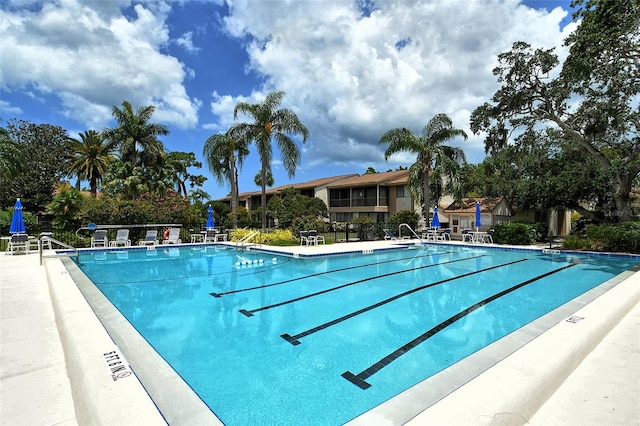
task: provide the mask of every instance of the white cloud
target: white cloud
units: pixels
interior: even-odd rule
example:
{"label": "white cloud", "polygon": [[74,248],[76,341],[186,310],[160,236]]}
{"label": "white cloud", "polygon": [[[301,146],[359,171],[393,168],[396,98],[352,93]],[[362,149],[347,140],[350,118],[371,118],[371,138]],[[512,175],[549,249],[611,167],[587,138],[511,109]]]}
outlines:
{"label": "white cloud", "polygon": [[11,105],[8,101],[0,100],[0,117],[2,116],[6,117],[8,115],[14,116],[15,115],[21,115],[23,112],[22,108],[15,106]]}
{"label": "white cloud", "polygon": [[186,33],[185,33],[180,37],[175,40],[175,43],[180,46],[184,48],[187,52],[194,53],[196,53],[201,49],[193,45],[193,43],[192,39],[193,33],[192,32],[188,32]]}
{"label": "white cloud", "polygon": [[157,106],[155,119],[162,119],[165,123],[184,128],[194,127],[197,123],[197,115],[200,102],[188,96],[182,82],[193,73],[175,58],[159,52],[169,41],[169,34],[165,21],[169,8],[164,2],[157,1],[133,5],[131,16],[122,15],[123,8],[131,6],[131,0],[103,1],[60,0],[55,2],[39,2],[42,8],[32,7],[19,8],[16,4],[12,9],[0,10],[0,37],[3,41],[0,65],[1,89],[9,91],[19,89],[58,96],[65,109],[64,114],[88,125],[109,121],[111,106],[119,106],[124,99],[136,106],[153,104]]}
{"label": "white cloud", "polygon": [[[491,72],[497,63],[497,55],[508,50],[515,41],[526,41],[537,47],[560,46],[567,33],[560,32],[559,23],[567,13],[558,7],[549,13],[531,9],[514,0],[491,2],[472,0],[442,1],[409,1],[381,0],[375,2],[376,8],[369,16],[363,15],[355,2],[339,1],[324,2],[290,1],[257,2],[249,0],[237,0],[231,3],[230,14],[225,20],[227,32],[237,38],[250,36],[251,41],[247,46],[251,69],[267,78],[262,91],[276,89],[286,91],[284,106],[292,109],[310,129],[312,141],[305,149],[305,156],[315,163],[359,164],[382,159],[384,147],[378,144],[379,137],[392,127],[408,127],[418,134],[431,117],[442,112],[448,114],[456,127],[465,129],[470,140],[453,142],[465,150],[470,161],[480,161],[484,155],[483,138],[470,134],[469,114],[483,102],[488,101],[499,86]],[[216,95],[212,102],[212,111],[217,114],[230,109],[239,99]]]}

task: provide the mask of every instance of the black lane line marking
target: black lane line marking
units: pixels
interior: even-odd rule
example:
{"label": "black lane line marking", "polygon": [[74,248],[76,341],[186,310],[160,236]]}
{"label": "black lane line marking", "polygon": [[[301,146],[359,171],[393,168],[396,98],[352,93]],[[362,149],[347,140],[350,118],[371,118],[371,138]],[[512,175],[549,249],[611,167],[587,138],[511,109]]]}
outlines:
{"label": "black lane line marking", "polygon": [[481,301],[451,317],[396,350],[372,365],[358,374],[354,374],[348,371],[342,374],[343,377],[362,389],[368,389],[371,385],[365,380],[410,350],[414,348],[445,328],[486,304],[533,282],[576,265],[577,264],[573,263],[528,280],[505,290]]}
{"label": "black lane line marking", "polygon": [[396,271],[381,275],[366,278],[334,287],[321,291],[285,301],[263,307],[250,310],[241,309],[239,312],[246,316],[253,316],[253,313],[273,308],[292,303],[312,297],[333,291],[368,281],[385,277],[433,267],[446,264],[474,259],[488,255],[479,255],[467,258],[460,259],[434,264],[432,264],[400,271]]}
{"label": "black lane line marking", "polygon": [[281,337],[293,345],[298,345],[302,342],[298,340],[307,336],[366,312],[384,305],[405,296],[425,289],[431,287],[483,272],[521,262],[529,259],[522,259],[503,264],[494,266],[460,275],[417,287],[376,303],[323,324],[317,326],[292,336],[288,334],[282,334]]}
{"label": "black lane line marking", "polygon": [[436,254],[447,254],[453,252],[443,252],[441,253],[431,253],[426,255],[420,256],[389,260],[380,262],[377,262],[360,265],[341,268],[312,274],[294,278],[287,280],[269,284],[253,287],[225,292],[219,293],[211,292],[210,295],[217,298],[227,295],[237,293],[248,291],[256,290],[279,285],[296,281],[317,276],[339,272],[347,270],[360,268],[395,262],[418,259],[432,256]]}

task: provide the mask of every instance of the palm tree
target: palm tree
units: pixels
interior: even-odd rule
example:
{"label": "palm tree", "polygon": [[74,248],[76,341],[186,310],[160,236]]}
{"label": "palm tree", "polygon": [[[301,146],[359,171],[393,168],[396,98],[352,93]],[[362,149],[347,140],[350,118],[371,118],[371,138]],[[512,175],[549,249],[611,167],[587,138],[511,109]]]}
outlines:
{"label": "palm tree", "polygon": [[238,183],[238,167],[242,167],[243,162],[245,158],[249,153],[247,140],[232,136],[234,127],[225,134],[216,134],[209,137],[206,141],[203,150],[203,155],[210,170],[221,185],[227,180],[231,187],[231,204],[233,228],[237,228],[237,218],[238,196],[239,192]]}
{"label": "palm tree", "polygon": [[189,168],[201,168],[203,164],[196,159],[195,153],[191,152],[173,151],[165,154],[163,164],[178,194],[188,199],[187,182],[192,189],[194,186],[201,185],[207,178],[199,175],[194,175],[189,172]]}
{"label": "palm tree", "polygon": [[80,140],[69,138],[69,147],[72,159],[72,162],[69,168],[69,172],[78,176],[78,182],[85,180],[89,181],[91,195],[96,198],[98,185],[107,171],[109,166],[117,157],[113,150],[113,146],[105,142],[105,138],[93,129],[80,134]]}
{"label": "palm tree", "polygon": [[238,112],[249,116],[255,120],[251,123],[241,123],[234,126],[237,132],[242,135],[242,139],[255,141],[261,161],[261,184],[262,228],[266,230],[266,192],[267,172],[271,170],[272,152],[272,139],[275,139],[282,156],[282,162],[290,177],[294,176],[300,157],[300,152],[296,144],[290,135],[303,135],[303,144],[307,141],[310,133],[294,112],[288,109],[279,107],[285,94],[283,91],[275,91],[268,94],[263,102],[258,104],[251,104],[244,102],[238,103],[234,109],[234,119],[238,119]]}
{"label": "palm tree", "polygon": [[421,136],[416,136],[409,130],[405,128],[397,128],[387,131],[381,138],[379,142],[389,144],[385,152],[385,160],[395,153],[403,151],[417,154],[417,160],[410,168],[409,181],[408,185],[413,196],[421,200],[422,206],[422,215],[425,221],[429,224],[429,209],[431,205],[431,198],[430,177],[440,178],[444,175],[454,175],[458,165],[465,162],[464,152],[459,148],[444,145],[442,143],[461,135],[466,141],[467,135],[463,130],[454,128],[451,119],[445,114],[440,113],[433,117],[423,129]]}
{"label": "palm tree", "polygon": [[[265,175],[266,181],[266,186],[271,187],[274,185],[275,181],[272,173],[269,169]],[[262,184],[263,175],[261,171],[260,171],[254,176],[254,181],[257,186],[261,186]]]}
{"label": "palm tree", "polygon": [[134,111],[129,102],[123,100],[122,109],[114,106],[112,110],[112,115],[117,123],[116,127],[104,130],[103,135],[120,149],[122,160],[130,162],[133,168],[140,163],[144,166],[157,164],[164,152],[164,146],[157,136],[169,134],[169,130],[163,124],[148,123],[156,107],[152,105],[141,107]]}
{"label": "palm tree", "polygon": [[207,199],[211,198],[210,194],[209,194],[205,191],[199,188],[197,189],[193,189],[189,191],[189,198],[195,203],[203,203],[204,200]]}
{"label": "palm tree", "polygon": [[77,189],[73,188],[67,183],[60,185],[57,189],[57,194],[53,196],[52,200],[46,207],[46,212],[55,216],[53,220],[54,226],[64,227],[76,222],[80,212],[83,201],[83,196]]}

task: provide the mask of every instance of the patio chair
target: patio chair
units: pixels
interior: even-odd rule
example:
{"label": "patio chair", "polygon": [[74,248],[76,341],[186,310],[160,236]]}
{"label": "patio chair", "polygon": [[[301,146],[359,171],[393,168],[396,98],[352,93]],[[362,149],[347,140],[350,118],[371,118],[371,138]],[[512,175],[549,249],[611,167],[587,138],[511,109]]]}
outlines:
{"label": "patio chair", "polygon": [[216,230],[212,229],[207,229],[204,237],[204,241],[205,243],[210,242],[216,242],[217,240],[217,236],[218,232]]}
{"label": "patio chair", "polygon": [[484,242],[487,243],[493,244],[493,240],[492,236],[494,232],[493,228],[492,230],[491,228],[486,234],[484,237]]}
{"label": "patio chair", "polygon": [[107,231],[105,230],[96,230],[93,237],[91,239],[91,248],[100,247],[108,247]]}
{"label": "patio chair", "polygon": [[140,246],[146,246],[151,245],[149,246],[158,245],[157,236],[158,231],[156,230],[147,230],[144,240],[140,240],[138,244]]}
{"label": "patio chair", "polygon": [[471,230],[469,229],[465,229],[461,231],[462,237],[462,242],[473,242],[473,235]]}
{"label": "patio chair", "polygon": [[309,233],[308,239],[309,239],[311,244],[316,245],[317,245],[321,242],[323,244],[325,244],[325,240],[324,236],[320,235],[317,234],[319,233],[315,230],[310,230]]}
{"label": "patio chair", "polygon": [[397,240],[397,237],[388,229],[383,229],[385,235],[384,239],[387,240]]}
{"label": "patio chair", "polygon": [[126,247],[131,245],[131,241],[129,238],[129,230],[127,229],[121,229],[119,230],[118,230],[116,235],[116,239],[112,241],[109,243],[110,247],[115,247],[122,246]]}
{"label": "patio chair", "polygon": [[388,229],[383,229],[385,235],[384,239],[387,240],[392,240],[409,239],[409,237],[408,236],[404,236],[400,238],[399,238],[392,232]]}
{"label": "patio chair", "polygon": [[452,230],[451,228],[447,228],[446,230],[445,228],[439,236],[439,240],[440,239],[443,241],[450,241],[451,239],[451,234]]}
{"label": "patio chair", "polygon": [[7,251],[13,255],[15,251],[22,251],[23,253],[27,253],[29,248],[28,245],[28,234],[16,233],[11,236],[9,243],[7,247]]}
{"label": "patio chair", "polygon": [[167,235],[165,232],[165,240],[163,240],[163,244],[181,244],[182,242],[180,238],[179,239],[180,233],[180,228],[170,228],[169,232]]}
{"label": "patio chair", "polygon": [[421,236],[422,239],[428,242],[429,241],[434,241],[434,242],[438,240],[440,235],[441,235],[441,231],[439,229],[433,228],[429,228],[431,229],[426,229],[422,231]]}
{"label": "patio chair", "polygon": [[309,243],[309,231],[300,231],[300,245],[308,245]]}

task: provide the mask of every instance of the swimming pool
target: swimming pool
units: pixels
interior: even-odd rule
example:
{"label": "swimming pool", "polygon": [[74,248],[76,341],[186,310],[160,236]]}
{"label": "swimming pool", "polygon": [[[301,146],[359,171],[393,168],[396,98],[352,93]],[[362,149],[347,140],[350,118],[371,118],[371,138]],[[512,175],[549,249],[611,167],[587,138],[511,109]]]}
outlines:
{"label": "swimming pool", "polygon": [[123,250],[82,253],[80,267],[155,349],[162,355],[226,424],[342,424],[408,388],[637,263],[639,259],[550,255],[529,251],[509,251],[440,245],[417,249],[400,249],[378,253],[299,259],[255,251],[243,253],[218,247],[189,246],[152,250]]}

